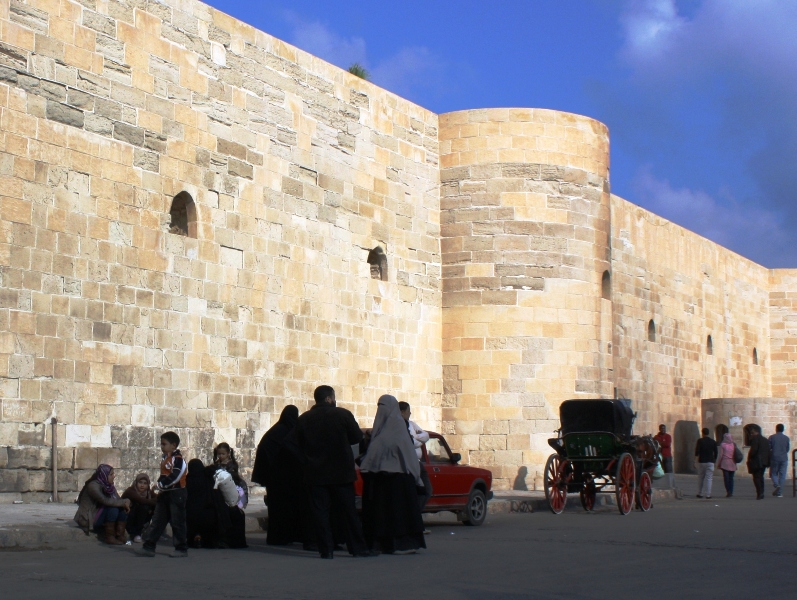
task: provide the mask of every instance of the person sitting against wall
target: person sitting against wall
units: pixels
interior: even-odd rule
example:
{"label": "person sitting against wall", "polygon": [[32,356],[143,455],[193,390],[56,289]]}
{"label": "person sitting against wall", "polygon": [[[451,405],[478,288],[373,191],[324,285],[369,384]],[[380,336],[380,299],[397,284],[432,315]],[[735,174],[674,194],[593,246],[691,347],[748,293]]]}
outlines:
{"label": "person sitting against wall", "polygon": [[114,485],[115,472],[112,466],[105,464],[100,464],[94,473],[84,485],[78,497],[78,507],[74,519],[87,535],[94,530],[98,535],[98,539],[110,545],[122,545],[127,544],[126,523],[131,506],[130,500],[120,498]]}
{"label": "person sitting against wall", "polygon": [[154,513],[157,498],[151,488],[151,481],[149,477],[146,473],[139,473],[136,477],[134,483],[124,491],[121,498],[131,500],[131,507],[126,524],[126,531],[131,537],[133,542],[140,543],[142,542],[141,534],[150,521]]}

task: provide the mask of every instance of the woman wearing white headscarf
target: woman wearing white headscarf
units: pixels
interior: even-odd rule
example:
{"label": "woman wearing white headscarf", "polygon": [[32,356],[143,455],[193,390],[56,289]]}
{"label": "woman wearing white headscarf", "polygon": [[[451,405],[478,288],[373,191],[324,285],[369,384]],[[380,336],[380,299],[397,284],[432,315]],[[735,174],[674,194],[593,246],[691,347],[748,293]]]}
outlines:
{"label": "woman wearing white headscarf", "polygon": [[364,483],[362,502],[363,529],[369,548],[390,554],[414,553],[417,549],[426,547],[423,533],[424,527],[418,501],[418,486],[423,486],[420,474],[420,466],[405,422],[401,415],[396,397],[384,395],[378,399],[378,406],[367,451],[360,465]]}

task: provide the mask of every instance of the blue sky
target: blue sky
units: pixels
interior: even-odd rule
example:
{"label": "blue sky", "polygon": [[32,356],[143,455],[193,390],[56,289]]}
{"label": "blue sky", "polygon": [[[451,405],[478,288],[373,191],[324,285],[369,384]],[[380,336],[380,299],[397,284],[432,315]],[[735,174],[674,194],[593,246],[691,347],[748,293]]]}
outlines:
{"label": "blue sky", "polygon": [[296,0],[210,0],[212,6],[344,68],[357,61],[367,67],[374,82],[436,112],[485,107],[542,107],[584,114],[608,124],[611,136],[611,191],[768,267],[797,267],[797,0],[404,0],[400,2]]}

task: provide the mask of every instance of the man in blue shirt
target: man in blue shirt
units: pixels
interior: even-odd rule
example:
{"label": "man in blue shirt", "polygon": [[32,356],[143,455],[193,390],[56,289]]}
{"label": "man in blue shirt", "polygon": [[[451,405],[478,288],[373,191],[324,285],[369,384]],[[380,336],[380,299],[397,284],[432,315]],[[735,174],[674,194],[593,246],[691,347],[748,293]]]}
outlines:
{"label": "man in blue shirt", "polygon": [[788,468],[788,454],[790,447],[790,439],[784,433],[784,425],[779,423],[776,427],[776,433],[769,437],[770,453],[770,474],[774,487],[773,496],[782,497],[782,488],[785,484]]}

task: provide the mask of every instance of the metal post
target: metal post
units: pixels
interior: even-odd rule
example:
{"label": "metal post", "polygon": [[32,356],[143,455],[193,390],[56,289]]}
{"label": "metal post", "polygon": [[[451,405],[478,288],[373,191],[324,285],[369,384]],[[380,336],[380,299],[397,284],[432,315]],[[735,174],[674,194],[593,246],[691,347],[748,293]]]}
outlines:
{"label": "metal post", "polygon": [[53,417],[51,420],[52,426],[52,458],[51,462],[52,466],[52,502],[57,503],[58,501],[58,483],[57,470],[58,466],[57,461],[58,456],[57,433],[57,418]]}
{"label": "metal post", "polygon": [[797,497],[797,448],[792,453],[792,458],[793,480],[793,497]]}

